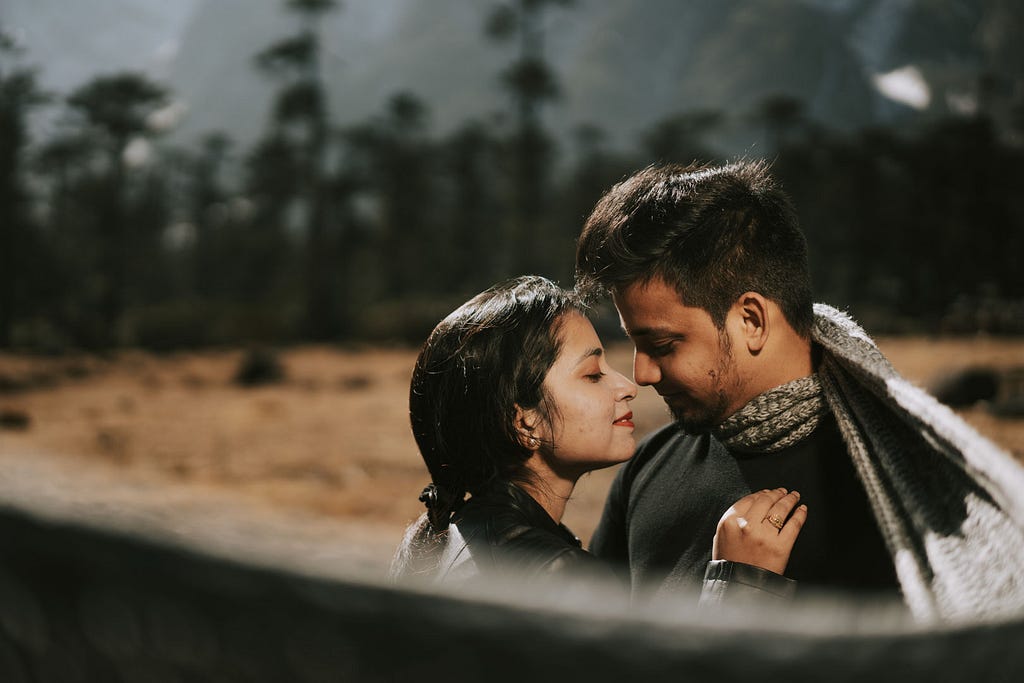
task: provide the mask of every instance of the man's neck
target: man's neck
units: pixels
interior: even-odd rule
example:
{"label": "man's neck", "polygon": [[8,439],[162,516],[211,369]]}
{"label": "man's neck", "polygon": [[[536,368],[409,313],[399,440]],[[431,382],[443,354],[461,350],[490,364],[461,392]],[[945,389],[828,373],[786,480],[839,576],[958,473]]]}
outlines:
{"label": "man's neck", "polygon": [[745,398],[738,408],[745,404],[755,397],[769,390],[807,376],[815,371],[811,342],[788,328],[779,335],[781,339],[773,339],[773,343],[765,349],[752,365],[747,376]]}

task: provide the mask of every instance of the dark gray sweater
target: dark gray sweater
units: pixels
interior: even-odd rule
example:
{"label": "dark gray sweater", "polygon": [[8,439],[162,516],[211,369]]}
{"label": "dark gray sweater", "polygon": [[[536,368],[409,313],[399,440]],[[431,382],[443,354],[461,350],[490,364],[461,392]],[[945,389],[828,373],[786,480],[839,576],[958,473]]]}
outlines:
{"label": "dark gray sweater", "polygon": [[897,585],[894,568],[833,418],[829,415],[811,435],[795,445],[772,454],[733,454],[711,435],[689,436],[674,424],[666,426],[642,441],[634,458],[622,467],[610,491],[604,512],[591,544],[591,552],[627,571],[635,591],[656,590],[678,584],[693,584],[703,579],[718,521],[730,505],[751,491],[782,486],[799,491],[810,512],[795,546],[785,575],[800,582],[800,589],[823,588],[895,592]]}

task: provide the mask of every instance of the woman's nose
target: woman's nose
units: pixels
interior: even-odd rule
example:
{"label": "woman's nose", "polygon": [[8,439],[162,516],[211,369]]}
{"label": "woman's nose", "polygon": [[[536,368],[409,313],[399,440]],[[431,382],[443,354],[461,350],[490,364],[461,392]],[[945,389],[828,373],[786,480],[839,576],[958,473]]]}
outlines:
{"label": "woman's nose", "polygon": [[636,384],[630,380],[623,374],[616,372],[619,379],[619,395],[617,400],[624,400],[629,401],[637,397],[638,388]]}

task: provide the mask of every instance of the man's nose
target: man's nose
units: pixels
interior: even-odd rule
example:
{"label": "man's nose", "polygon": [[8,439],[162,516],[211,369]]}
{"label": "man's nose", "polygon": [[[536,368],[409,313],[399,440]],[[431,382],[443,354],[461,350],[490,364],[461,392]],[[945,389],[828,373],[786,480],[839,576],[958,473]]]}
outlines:
{"label": "man's nose", "polygon": [[648,355],[640,352],[634,352],[634,365],[633,369],[634,377],[634,381],[641,386],[645,386],[657,384],[661,378],[660,368]]}

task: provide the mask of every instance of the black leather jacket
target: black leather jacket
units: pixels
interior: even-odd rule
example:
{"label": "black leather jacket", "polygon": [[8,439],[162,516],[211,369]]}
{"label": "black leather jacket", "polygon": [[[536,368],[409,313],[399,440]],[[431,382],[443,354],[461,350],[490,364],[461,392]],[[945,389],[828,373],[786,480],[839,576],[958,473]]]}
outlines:
{"label": "black leather jacket", "polygon": [[438,569],[440,580],[463,579],[476,574],[521,579],[575,572],[613,575],[602,562],[582,549],[580,540],[565,526],[555,522],[531,496],[511,482],[500,482],[486,491],[473,496],[456,514],[449,529],[449,542]]}

